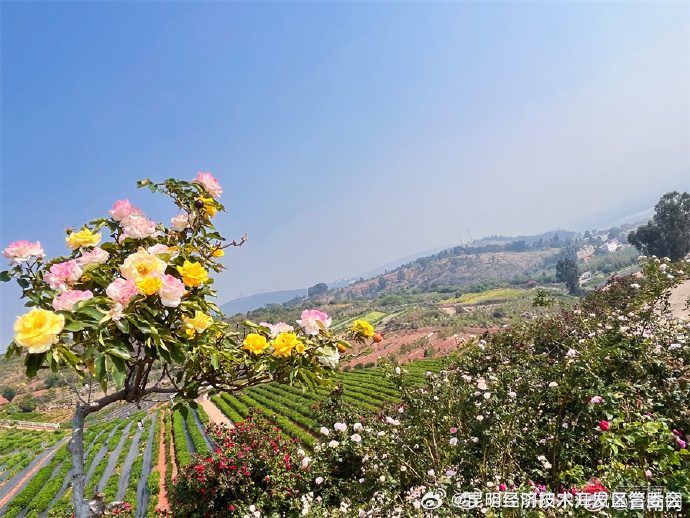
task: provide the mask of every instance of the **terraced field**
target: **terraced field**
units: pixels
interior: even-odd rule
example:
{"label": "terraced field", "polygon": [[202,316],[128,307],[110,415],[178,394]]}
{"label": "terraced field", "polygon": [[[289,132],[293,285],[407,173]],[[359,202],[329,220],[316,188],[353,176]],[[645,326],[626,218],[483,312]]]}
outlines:
{"label": "terraced field", "polygon": [[[171,484],[174,467],[189,463],[196,453],[203,455],[215,449],[212,438],[205,433],[210,419],[201,407],[186,414],[171,412],[169,402],[150,403],[135,413],[127,406],[115,408],[89,419],[85,433],[85,469],[87,490],[105,493],[107,501],[122,500],[133,506],[135,518],[153,516],[155,507],[168,507],[162,487]],[[11,429],[0,429],[0,516],[8,518],[61,518],[71,516],[70,460],[66,447],[70,431],[64,428],[55,432]],[[329,393],[326,389],[303,393],[300,389],[274,383],[251,388],[238,395],[222,394],[211,397],[211,401],[234,423],[242,421],[253,407],[276,416],[276,424],[285,435],[298,440],[309,450],[313,445],[321,425],[314,420],[313,406],[326,399]],[[378,369],[361,369],[343,373],[338,377],[344,388],[344,400],[356,407],[373,408],[400,398],[397,389]],[[438,371],[441,360],[425,360],[407,366],[410,376],[422,380],[428,370]]]}

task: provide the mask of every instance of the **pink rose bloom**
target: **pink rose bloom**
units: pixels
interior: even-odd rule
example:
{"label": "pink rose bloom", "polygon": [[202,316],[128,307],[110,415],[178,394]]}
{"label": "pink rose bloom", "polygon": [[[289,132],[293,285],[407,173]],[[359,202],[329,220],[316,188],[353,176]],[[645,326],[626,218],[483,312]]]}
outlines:
{"label": "pink rose bloom", "polygon": [[268,327],[270,331],[269,335],[271,339],[275,339],[280,333],[286,332],[290,332],[294,331],[294,327],[287,324],[283,322],[280,322],[274,325],[264,321],[260,323],[261,326]]}
{"label": "pink rose bloom", "polygon": [[223,191],[217,180],[209,173],[203,173],[199,172],[196,179],[193,180],[193,183],[197,183],[202,185],[203,187],[212,198],[216,198],[221,196]]}
{"label": "pink rose bloom", "polygon": [[3,250],[3,255],[6,259],[10,259],[10,266],[23,263],[29,261],[31,257],[34,257],[43,259],[45,255],[44,251],[41,246],[40,242],[32,243],[23,240],[11,243],[7,248]]}
{"label": "pink rose bloom", "polygon": [[153,255],[166,253],[168,251],[169,247],[161,243],[159,243],[148,248],[147,250],[150,254],[154,254]]}
{"label": "pink rose bloom", "polygon": [[52,304],[56,311],[73,311],[73,307],[76,302],[92,299],[94,294],[90,291],[68,290],[55,297]]}
{"label": "pink rose bloom", "polygon": [[597,404],[602,402],[603,401],[602,397],[598,396],[593,396],[591,400],[592,403],[596,403]]}
{"label": "pink rose bloom", "polygon": [[151,220],[142,216],[128,216],[121,221],[121,226],[122,224],[124,234],[129,238],[136,239],[141,239],[153,236],[156,232],[155,223]]}
{"label": "pink rose bloom", "polygon": [[52,265],[49,272],[44,275],[44,282],[48,283],[52,289],[57,289],[66,290],[70,284],[75,282],[81,278],[83,271],[73,259],[69,261]]}
{"label": "pink rose bloom", "polygon": [[304,330],[306,334],[314,335],[318,335],[321,328],[317,322],[321,322],[326,329],[331,325],[332,319],[326,314],[317,310],[304,310],[301,315],[301,319],[296,321]]}
{"label": "pink rose bloom", "polygon": [[457,433],[457,428],[453,427],[451,428],[450,429],[450,433],[453,434]]}
{"label": "pink rose bloom", "polygon": [[106,293],[108,297],[123,306],[127,306],[127,305],[132,297],[138,294],[138,290],[134,281],[122,279],[115,279],[106,289]]}
{"label": "pink rose bloom", "polygon": [[122,200],[116,201],[112,208],[109,212],[113,220],[120,221],[129,216],[133,214],[134,210],[135,210],[132,204],[126,199]]}
{"label": "pink rose bloom", "polygon": [[180,214],[173,218],[171,218],[171,229],[178,232],[184,230],[190,226],[189,221],[189,215],[186,213]]}
{"label": "pink rose bloom", "polygon": [[76,259],[77,264],[84,266],[90,264],[104,264],[109,258],[109,254],[98,246],[92,250],[88,252],[83,252],[81,256]]}
{"label": "pink rose bloom", "polygon": [[162,305],[168,307],[177,307],[181,304],[181,299],[185,292],[185,286],[182,281],[171,275],[164,275],[159,273],[153,274],[153,275],[161,279],[162,283],[163,283],[161,287],[157,292],[160,297]]}

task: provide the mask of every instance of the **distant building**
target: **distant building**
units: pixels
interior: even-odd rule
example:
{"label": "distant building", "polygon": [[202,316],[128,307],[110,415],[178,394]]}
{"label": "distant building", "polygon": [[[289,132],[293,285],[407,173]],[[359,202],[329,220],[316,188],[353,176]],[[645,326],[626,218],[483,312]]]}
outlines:
{"label": "distant building", "polygon": [[586,271],[579,277],[580,281],[584,281],[592,278],[593,276],[591,271]]}

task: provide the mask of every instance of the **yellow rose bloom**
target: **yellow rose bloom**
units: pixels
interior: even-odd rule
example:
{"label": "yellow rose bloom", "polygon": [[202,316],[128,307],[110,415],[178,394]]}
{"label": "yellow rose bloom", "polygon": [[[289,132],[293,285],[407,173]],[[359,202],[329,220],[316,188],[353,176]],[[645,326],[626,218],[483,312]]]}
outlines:
{"label": "yellow rose bloom", "polygon": [[206,270],[198,263],[193,263],[186,260],[185,261],[182,267],[178,266],[177,270],[180,274],[185,285],[189,287],[197,287],[199,286],[209,279]]}
{"label": "yellow rose bloom", "polygon": [[247,336],[243,342],[244,348],[255,354],[258,354],[265,350],[268,346],[266,338],[262,335],[256,333],[252,333]]}
{"label": "yellow rose bloom", "polygon": [[209,218],[213,218],[218,210],[212,205],[213,202],[213,198],[209,198],[201,197],[200,198],[204,203],[204,207],[206,211],[205,217]]}
{"label": "yellow rose bloom", "polygon": [[224,255],[224,251],[220,249],[215,249],[212,254],[213,257],[223,257]]}
{"label": "yellow rose bloom", "polygon": [[278,335],[272,344],[276,350],[273,353],[274,356],[289,356],[293,348],[297,347],[301,344],[302,353],[304,349],[304,345],[300,343],[295,333],[289,332],[285,332]]}
{"label": "yellow rose bloom", "polygon": [[56,314],[50,311],[34,308],[27,314],[17,317],[14,327],[15,334],[14,341],[17,345],[27,348],[30,354],[37,354],[45,352],[49,350],[52,344],[56,343],[58,339],[58,335],[62,332],[65,322],[64,316]]}
{"label": "yellow rose bloom", "polygon": [[149,277],[156,272],[163,274],[167,266],[165,262],[159,259],[154,255],[144,250],[141,250],[128,256],[124,261],[120,269],[122,276],[126,279],[135,282],[135,283],[145,278]]}
{"label": "yellow rose bloom", "polygon": [[136,281],[136,285],[140,292],[148,296],[155,294],[162,286],[162,280],[157,277],[147,277]]}
{"label": "yellow rose bloom", "polygon": [[369,337],[373,336],[375,333],[373,326],[364,320],[356,320],[351,327],[350,330],[356,333]]}
{"label": "yellow rose bloom", "polygon": [[66,237],[66,244],[68,248],[74,250],[82,246],[87,247],[95,247],[101,242],[101,234],[99,233],[94,234],[91,230],[85,228],[78,232],[73,232]]}
{"label": "yellow rose bloom", "polygon": [[194,318],[183,316],[183,321],[187,329],[193,329],[200,334],[210,327],[213,323],[213,318],[205,314],[200,311],[196,310]]}
{"label": "yellow rose bloom", "polygon": [[298,341],[298,342],[295,347],[295,348],[299,354],[303,354],[305,350],[305,346],[303,342],[302,341]]}

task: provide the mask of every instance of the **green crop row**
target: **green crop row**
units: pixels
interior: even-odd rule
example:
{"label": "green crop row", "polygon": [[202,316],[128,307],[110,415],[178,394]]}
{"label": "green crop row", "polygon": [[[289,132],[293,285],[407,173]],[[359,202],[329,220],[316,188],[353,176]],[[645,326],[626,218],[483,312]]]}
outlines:
{"label": "green crop row", "polygon": [[[290,437],[296,439],[311,448],[315,442],[315,438],[285,417],[268,411],[269,414],[274,414],[276,418],[276,424],[279,429]],[[250,407],[266,410],[263,406],[247,395],[239,396],[242,402]]]}
{"label": "green crop row", "polygon": [[123,501],[128,503],[131,505],[133,514],[136,510],[137,504],[137,490],[138,482],[141,477],[143,466],[143,454],[145,451],[148,437],[152,423],[152,419],[147,419],[143,429],[139,443],[139,451],[137,456],[133,462],[129,478],[127,482],[127,487]]}
{"label": "green crop row", "polygon": [[172,420],[173,436],[175,447],[175,454],[179,468],[190,463],[191,458],[184,430],[184,419],[179,411],[174,411]]}
{"label": "green crop row", "polygon": [[[114,500],[117,494],[118,486],[122,467],[125,459],[132,445],[133,439],[137,426],[133,424],[130,428],[129,432],[124,442],[116,463],[116,468],[108,480],[102,492],[106,494],[106,501],[110,501]],[[131,417],[129,421],[134,421]]]}
{"label": "green crop row", "polygon": [[249,414],[249,409],[243,404],[239,401],[237,397],[226,393],[221,393],[221,396],[225,402],[231,406],[241,417],[243,421]]}
{"label": "green crop row", "polygon": [[241,423],[245,418],[241,416],[220,397],[218,396],[212,396],[211,401],[220,409],[222,413],[226,415],[233,424]]}
{"label": "green crop row", "polygon": [[63,446],[56,452],[48,465],[38,470],[34,476],[30,480],[23,490],[16,494],[5,511],[4,518],[13,518],[27,506],[48,481],[56,467],[62,463],[67,458],[67,448]]}
{"label": "green crop row", "polygon": [[320,428],[315,421],[300,412],[287,407],[280,402],[277,397],[275,399],[271,399],[254,390],[249,393],[251,398],[257,402],[265,408],[289,419],[298,425],[311,431],[316,431]]}
{"label": "green crop row", "polygon": [[194,416],[193,410],[190,409],[187,414],[186,419],[187,426],[189,433],[189,435],[194,445],[196,451],[199,455],[203,455],[209,451],[208,445],[206,443],[201,431],[196,423]]}

